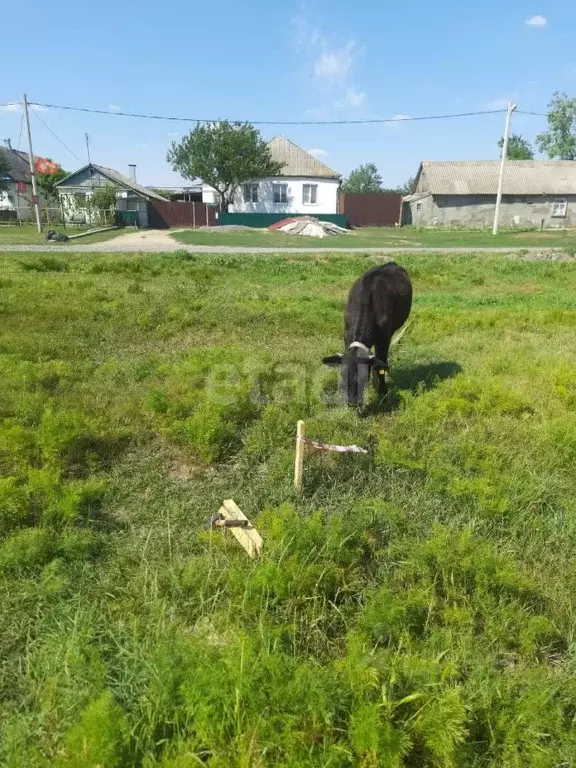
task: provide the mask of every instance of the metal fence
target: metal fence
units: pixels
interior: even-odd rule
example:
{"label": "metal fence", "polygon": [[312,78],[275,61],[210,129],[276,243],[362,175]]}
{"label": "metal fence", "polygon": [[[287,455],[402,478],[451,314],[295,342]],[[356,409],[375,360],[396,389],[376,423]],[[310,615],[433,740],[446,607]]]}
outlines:
{"label": "metal fence", "polygon": [[154,200],[148,202],[148,223],[150,228],[162,229],[173,227],[191,227],[195,228],[207,225],[212,226],[216,225],[216,208],[205,203],[189,202],[162,202]]}
{"label": "metal fence", "polygon": [[[289,213],[225,213],[221,212],[218,217],[218,225],[240,225],[258,228],[266,228],[282,220],[287,218],[303,216],[305,214]],[[346,216],[342,214],[323,214],[313,213],[314,217],[320,220],[330,222],[338,225],[342,227],[347,227]]]}
{"label": "metal fence", "polygon": [[339,212],[345,215],[350,226],[395,226],[399,223],[401,216],[402,195],[395,193],[381,193],[351,194],[341,193],[339,197]]}

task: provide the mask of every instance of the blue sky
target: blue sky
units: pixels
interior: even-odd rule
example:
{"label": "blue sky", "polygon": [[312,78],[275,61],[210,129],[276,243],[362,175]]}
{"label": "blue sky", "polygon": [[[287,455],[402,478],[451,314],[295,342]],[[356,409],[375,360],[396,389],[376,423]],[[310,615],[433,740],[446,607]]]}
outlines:
{"label": "blue sky", "polygon": [[[352,119],[450,113],[504,107],[508,98],[516,101],[520,109],[544,111],[554,89],[576,95],[576,54],[572,40],[576,22],[576,3],[572,0],[486,0],[482,3],[387,2],[382,0],[297,0],[271,4],[269,0],[198,2],[189,0],[82,3],[60,0],[56,4],[32,0],[27,11],[33,21],[24,34],[6,35],[2,43],[3,68],[0,103],[16,102],[26,90],[29,100],[110,110],[109,116],[52,110],[38,111],[32,118],[35,153],[52,157],[70,170],[86,162],[84,131],[90,134],[92,161],[126,172],[129,163],[137,163],[139,182],[161,186],[182,183],[164,159],[170,142],[191,127],[184,123],[150,121],[114,116],[114,111],[253,120]],[[479,159],[497,157],[496,143],[503,131],[503,114],[447,121],[360,126],[263,126],[264,137],[283,134],[345,175],[361,162],[375,161],[386,185],[396,185],[415,172],[421,159]],[[16,107],[0,108],[1,135],[18,145],[22,118]],[[531,139],[546,126],[543,118],[515,115],[512,129]],[[72,156],[40,122],[41,118],[79,158]]]}

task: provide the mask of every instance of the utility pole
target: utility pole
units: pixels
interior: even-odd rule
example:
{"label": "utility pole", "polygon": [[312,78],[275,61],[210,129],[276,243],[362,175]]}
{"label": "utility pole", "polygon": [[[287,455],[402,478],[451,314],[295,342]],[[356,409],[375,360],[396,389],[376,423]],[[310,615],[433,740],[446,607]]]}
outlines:
{"label": "utility pole", "polygon": [[494,217],[493,232],[493,236],[498,233],[500,211],[503,188],[505,166],[507,158],[507,154],[509,139],[512,114],[516,107],[516,105],[509,101],[507,109],[504,138],[502,150],[498,187]]}
{"label": "utility pole", "polygon": [[29,153],[29,167],[31,176],[32,190],[32,197],[37,225],[38,232],[40,233],[42,229],[38,199],[34,162],[33,150],[29,116],[27,98],[25,93],[23,96],[23,107],[28,137]]}
{"label": "utility pole", "polygon": [[86,145],[88,161],[89,165],[91,165],[90,149],[88,133],[86,131],[85,136]]}

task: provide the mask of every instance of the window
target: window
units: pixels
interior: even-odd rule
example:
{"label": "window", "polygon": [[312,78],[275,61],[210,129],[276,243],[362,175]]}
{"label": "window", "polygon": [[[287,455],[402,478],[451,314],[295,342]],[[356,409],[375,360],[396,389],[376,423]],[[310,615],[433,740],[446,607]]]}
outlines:
{"label": "window", "polygon": [[286,204],[288,201],[288,197],[287,193],[288,185],[286,184],[273,184],[273,198],[275,204]]}
{"label": "window", "polygon": [[243,184],[243,195],[245,203],[258,203],[258,184],[255,183]]}
{"label": "window", "polygon": [[419,211],[421,210],[422,205],[421,203],[417,203],[416,206],[416,210]]}
{"label": "window", "polygon": [[74,193],[74,199],[76,208],[85,208],[87,203],[87,198],[86,194],[82,193]]}
{"label": "window", "polygon": [[566,217],[567,213],[567,199],[558,199],[553,202],[552,217]]}
{"label": "window", "polygon": [[318,185],[312,184],[303,184],[303,198],[302,200],[303,204],[317,204],[317,193]]}

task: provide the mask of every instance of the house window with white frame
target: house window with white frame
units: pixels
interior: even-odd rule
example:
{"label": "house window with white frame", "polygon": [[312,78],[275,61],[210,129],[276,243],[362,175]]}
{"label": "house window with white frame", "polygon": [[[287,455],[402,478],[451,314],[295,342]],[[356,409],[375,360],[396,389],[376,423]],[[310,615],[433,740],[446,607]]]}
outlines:
{"label": "house window with white frame", "polygon": [[552,209],[552,217],[557,217],[562,218],[566,217],[567,213],[567,207],[568,201],[565,199],[557,199],[553,202]]}
{"label": "house window with white frame", "polygon": [[243,185],[243,197],[245,203],[259,203],[258,190],[258,183],[249,183]]}
{"label": "house window with white frame", "polygon": [[273,196],[274,204],[286,204],[288,201],[288,184],[273,184]]}
{"label": "house window with white frame", "polygon": [[318,184],[303,184],[303,195],[302,200],[303,204],[317,204],[317,194]]}

